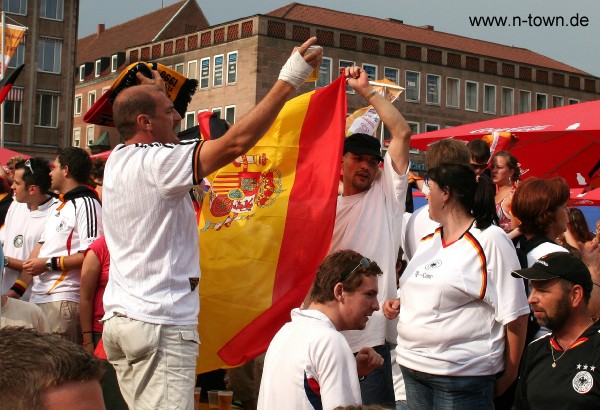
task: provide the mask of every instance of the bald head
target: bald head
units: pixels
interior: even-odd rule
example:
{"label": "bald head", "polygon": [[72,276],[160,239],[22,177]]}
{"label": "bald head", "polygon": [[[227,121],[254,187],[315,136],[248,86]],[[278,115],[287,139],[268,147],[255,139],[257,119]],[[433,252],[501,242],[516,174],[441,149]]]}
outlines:
{"label": "bald head", "polygon": [[116,128],[122,137],[126,140],[130,139],[137,133],[136,120],[139,114],[143,114],[151,116],[155,115],[156,105],[156,95],[164,92],[160,88],[153,85],[138,85],[126,88],[119,93],[113,104],[113,119]]}

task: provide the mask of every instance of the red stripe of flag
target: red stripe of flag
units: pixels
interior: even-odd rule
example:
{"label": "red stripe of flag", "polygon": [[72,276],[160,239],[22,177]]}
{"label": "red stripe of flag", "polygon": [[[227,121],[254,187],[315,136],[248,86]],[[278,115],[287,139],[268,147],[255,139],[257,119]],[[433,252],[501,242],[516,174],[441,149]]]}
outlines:
{"label": "red stripe of flag", "polygon": [[0,83],[0,104],[2,103],[10,91],[16,80],[19,75],[24,68],[24,64],[22,64],[12,72],[10,76],[5,77]]}

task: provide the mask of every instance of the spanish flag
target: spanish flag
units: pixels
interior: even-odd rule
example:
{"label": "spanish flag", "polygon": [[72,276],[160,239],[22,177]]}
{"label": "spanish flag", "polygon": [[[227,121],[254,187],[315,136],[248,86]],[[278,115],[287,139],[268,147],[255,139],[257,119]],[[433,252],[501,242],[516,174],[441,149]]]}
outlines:
{"label": "spanish flag", "polygon": [[204,200],[199,226],[201,267],[199,331],[201,340],[198,373],[242,364],[266,350],[273,336],[290,318],[290,310],[300,305],[310,288],[318,266],[328,252],[335,219],[336,200],[346,117],[346,88],[344,78],[340,77],[329,86],[296,97],[286,104],[272,126],[254,148],[208,178],[211,188]]}

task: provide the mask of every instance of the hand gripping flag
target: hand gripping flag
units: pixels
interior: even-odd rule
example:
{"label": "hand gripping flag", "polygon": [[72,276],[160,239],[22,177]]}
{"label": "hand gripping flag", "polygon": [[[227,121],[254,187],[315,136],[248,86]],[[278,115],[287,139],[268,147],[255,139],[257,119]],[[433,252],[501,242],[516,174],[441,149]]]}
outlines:
{"label": "hand gripping flag", "polygon": [[284,107],[272,126],[254,148],[208,178],[211,188],[204,200],[199,227],[202,277],[200,287],[201,306],[199,318],[201,345],[198,366],[199,373],[223,367],[240,365],[265,351],[273,336],[289,318],[290,310],[300,305],[312,284],[317,268],[328,252],[335,219],[336,201],[347,104],[344,78],[340,77],[328,86],[292,99]]}

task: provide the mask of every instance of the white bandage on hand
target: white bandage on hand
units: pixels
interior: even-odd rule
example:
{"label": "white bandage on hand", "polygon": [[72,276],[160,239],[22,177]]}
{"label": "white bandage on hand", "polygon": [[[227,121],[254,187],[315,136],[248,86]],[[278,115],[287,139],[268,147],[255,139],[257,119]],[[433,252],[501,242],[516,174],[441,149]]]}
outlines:
{"label": "white bandage on hand", "polygon": [[302,85],[312,72],[314,68],[306,62],[297,49],[290,57],[282,68],[279,75],[278,79],[286,82],[292,85],[296,89]]}

